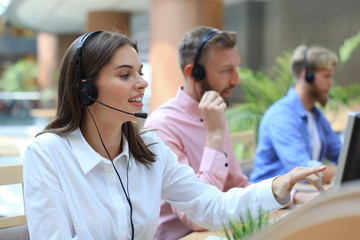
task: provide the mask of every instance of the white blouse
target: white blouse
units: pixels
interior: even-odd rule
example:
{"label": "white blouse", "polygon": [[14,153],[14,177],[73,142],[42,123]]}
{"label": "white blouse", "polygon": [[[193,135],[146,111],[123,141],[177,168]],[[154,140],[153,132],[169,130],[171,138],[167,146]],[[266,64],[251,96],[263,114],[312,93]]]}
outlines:
{"label": "white blouse", "polygon": [[[61,137],[55,134],[47,133],[36,137],[25,153],[24,167],[25,203],[30,238],[38,240],[65,239],[97,240],[102,239],[131,239],[130,209],[119,180],[110,160],[104,158],[92,149],[82,135],[81,131],[78,129],[66,137]],[[156,156],[156,161],[149,168],[129,157],[128,145],[126,141],[124,151],[113,160],[126,190],[130,197],[133,210],[133,221],[135,229],[135,239],[153,239],[157,227],[160,209],[160,200],[163,199],[187,214],[189,218],[197,224],[206,228],[214,229],[222,227],[222,223],[227,221],[228,217],[238,217],[240,212],[250,206],[255,216],[260,205],[265,210],[272,211],[282,207],[274,198],[271,187],[272,179],[257,184],[253,184],[245,189],[237,188],[223,193],[213,186],[202,183],[195,175],[193,170],[187,165],[182,165],[178,163],[176,156],[153,132],[145,132],[142,136],[146,144],[157,143],[149,147]]]}

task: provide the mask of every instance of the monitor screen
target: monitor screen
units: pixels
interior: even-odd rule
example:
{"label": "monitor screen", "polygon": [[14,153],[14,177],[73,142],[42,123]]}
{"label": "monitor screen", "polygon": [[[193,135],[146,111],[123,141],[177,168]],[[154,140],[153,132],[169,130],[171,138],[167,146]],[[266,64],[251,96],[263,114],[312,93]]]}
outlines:
{"label": "monitor screen", "polygon": [[343,183],[349,181],[356,180],[360,180],[360,112],[350,112],[347,125],[345,132],[343,145],[341,151],[339,158],[337,172],[335,178],[335,186],[339,186]]}

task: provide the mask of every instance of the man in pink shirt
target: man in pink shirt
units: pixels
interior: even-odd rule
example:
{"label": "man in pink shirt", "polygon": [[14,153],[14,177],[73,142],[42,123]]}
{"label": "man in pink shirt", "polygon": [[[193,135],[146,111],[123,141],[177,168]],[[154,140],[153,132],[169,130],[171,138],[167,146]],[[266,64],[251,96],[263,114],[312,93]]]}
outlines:
{"label": "man in pink shirt", "polygon": [[[177,155],[180,162],[191,166],[203,182],[213,185],[225,192],[233,187],[247,187],[250,183],[246,175],[244,175],[232,149],[229,127],[225,115],[226,105],[224,101],[228,101],[234,88],[240,81],[237,69],[241,62],[236,45],[237,38],[236,33],[216,30],[208,27],[198,27],[187,33],[179,45],[179,57],[181,68],[185,77],[184,86],[178,89],[176,97],[163,104],[150,115],[146,121],[144,126],[149,129],[155,129],[157,134]],[[185,215],[166,202],[162,202],[159,226],[155,239],[162,239],[167,240],[178,239],[194,231],[204,230],[187,219]],[[205,76],[200,72],[205,69]],[[200,74],[196,72],[199,68]]]}
{"label": "man in pink shirt", "polygon": [[[181,68],[185,77],[184,86],[179,88],[175,98],[168,101],[152,112],[145,122],[144,127],[148,129],[154,129],[159,137],[165,142],[178,157],[180,162],[191,166],[202,181],[215,186],[225,192],[234,187],[246,187],[251,184],[243,173],[233,151],[228,123],[225,114],[226,107],[233,90],[240,82],[238,71],[241,60],[236,46],[237,36],[235,32],[221,31],[207,27],[197,27],[186,34],[179,45],[179,59]],[[178,239],[194,231],[204,230],[187,219],[185,215],[166,202],[162,202],[159,224],[155,239],[160,240],[167,240]]]}

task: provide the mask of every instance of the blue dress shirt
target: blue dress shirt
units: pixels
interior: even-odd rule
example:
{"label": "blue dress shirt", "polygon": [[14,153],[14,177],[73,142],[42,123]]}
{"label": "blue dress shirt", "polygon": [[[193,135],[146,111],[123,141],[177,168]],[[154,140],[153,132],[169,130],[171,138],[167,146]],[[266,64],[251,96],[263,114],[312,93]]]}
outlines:
{"label": "blue dress shirt", "polygon": [[315,117],[319,135],[321,142],[321,150],[319,159],[312,159],[312,147],[310,141],[310,136],[307,125],[307,117],[306,110],[293,87],[288,90],[288,94],[272,105],[266,112],[263,117],[259,127],[259,138],[254,165],[254,169],[250,176],[251,182],[257,182],[272,177],[285,174],[297,166],[311,167],[323,165],[321,161],[325,158],[337,164],[342,144],[338,135],[332,129],[330,124],[320,109],[314,107],[311,111]]}

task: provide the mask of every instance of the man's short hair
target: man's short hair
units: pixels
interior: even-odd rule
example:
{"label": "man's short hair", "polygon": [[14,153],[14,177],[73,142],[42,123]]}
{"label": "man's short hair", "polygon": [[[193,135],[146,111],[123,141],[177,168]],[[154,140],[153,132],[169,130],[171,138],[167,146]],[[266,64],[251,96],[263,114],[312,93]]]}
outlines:
{"label": "man's short hair", "polygon": [[[203,38],[207,33],[216,29],[211,27],[199,26],[189,31],[180,42],[178,47],[179,61],[182,72],[184,73],[185,66],[190,63],[193,63],[197,52],[201,42]],[[205,44],[201,52],[201,54],[197,62],[202,65],[206,63],[208,54],[208,49],[210,45],[214,45],[218,48],[231,48],[236,46],[237,40],[237,36],[236,32],[228,31],[220,31]]]}
{"label": "man's short hair", "polygon": [[310,72],[314,72],[325,69],[330,70],[334,70],[337,66],[339,62],[337,55],[330,51],[322,47],[315,46],[311,47],[304,45],[299,45],[295,50],[290,62],[291,71],[294,78],[299,79],[301,72],[305,67],[305,62],[304,62],[306,50],[307,52],[306,60],[307,64],[307,70]]}

